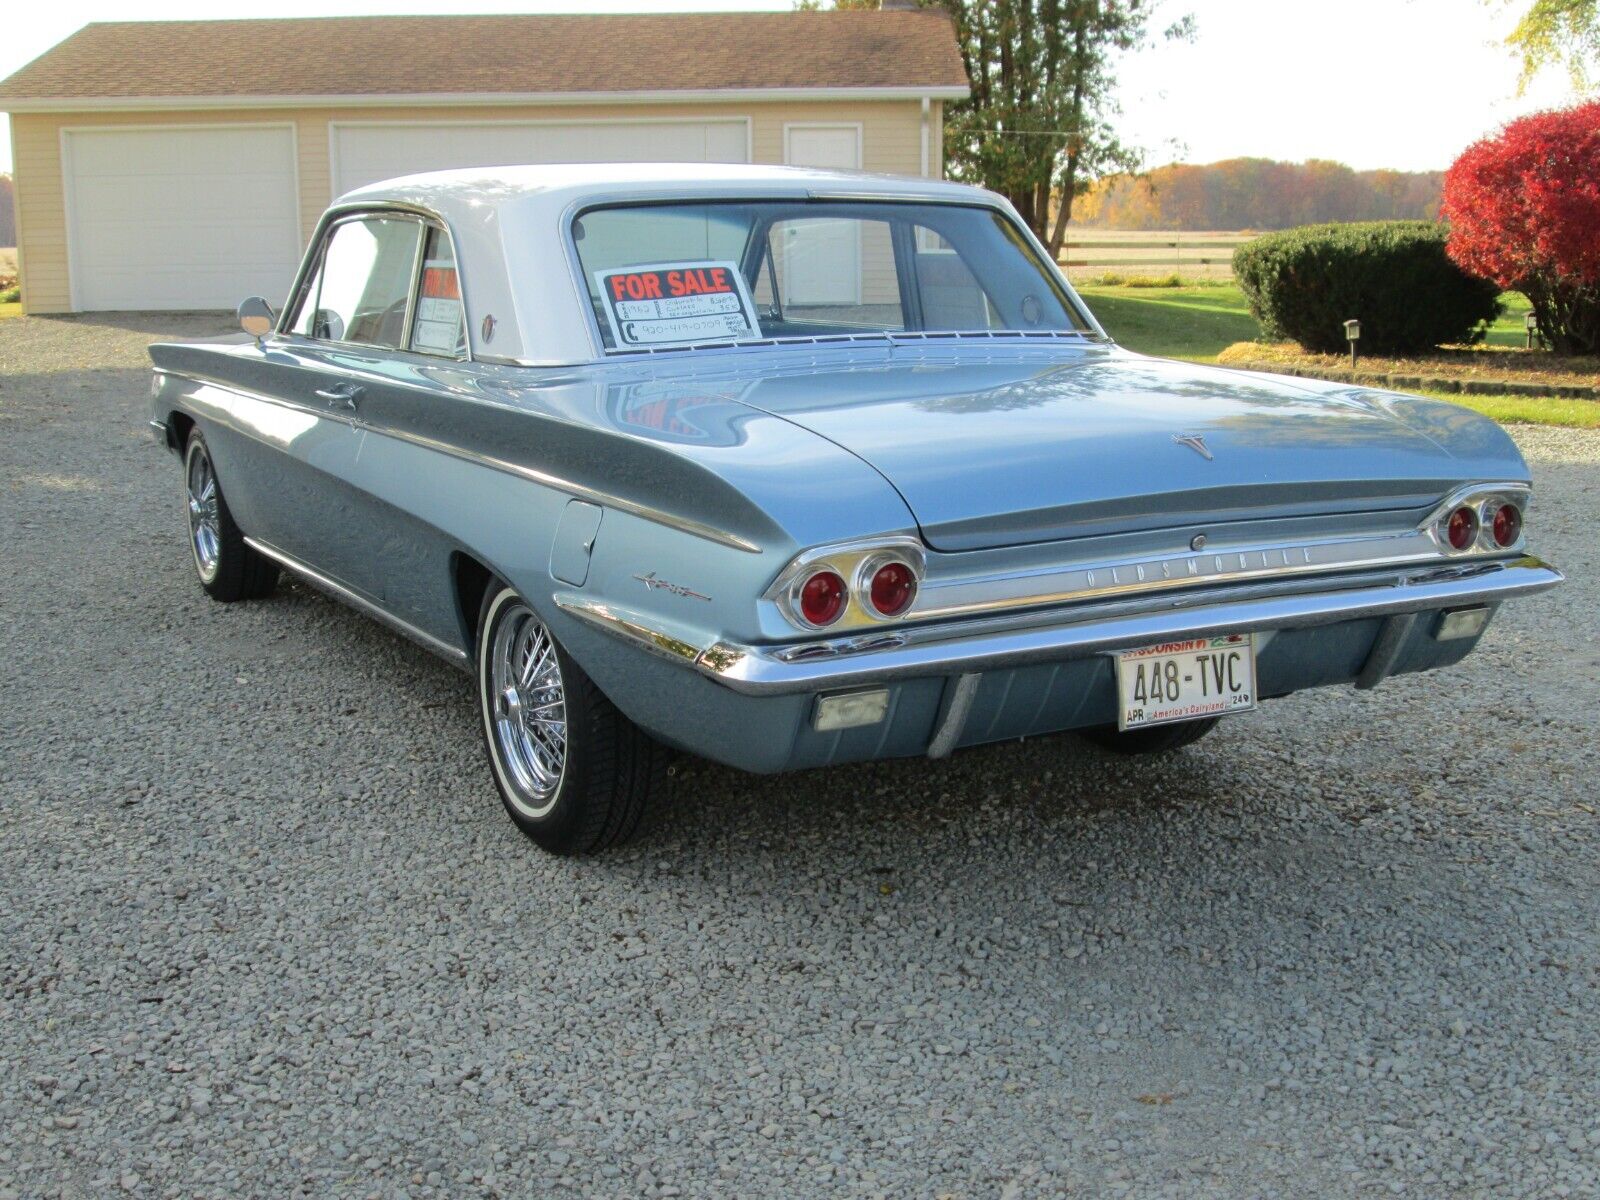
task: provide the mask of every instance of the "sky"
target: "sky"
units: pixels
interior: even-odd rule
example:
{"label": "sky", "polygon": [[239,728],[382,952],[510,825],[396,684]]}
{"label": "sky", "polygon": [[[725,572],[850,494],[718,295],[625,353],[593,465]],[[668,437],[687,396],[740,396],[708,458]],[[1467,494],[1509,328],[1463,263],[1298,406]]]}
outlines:
{"label": "sky", "polygon": [[[1150,165],[1174,161],[1207,162],[1238,156],[1340,160],[1356,168],[1443,169],[1470,142],[1520,114],[1575,102],[1563,75],[1548,72],[1522,97],[1516,96],[1517,64],[1500,43],[1529,0],[1185,0],[1163,0],[1161,25],[1192,12],[1197,34],[1190,43],[1162,43],[1127,56],[1120,68],[1121,132],[1147,151]],[[133,13],[125,0],[62,0],[40,5],[11,0],[0,38],[0,79],[10,74],[91,20],[215,18],[216,0],[142,0]],[[687,11],[789,10],[791,0],[474,0],[453,7],[444,0],[276,0],[260,15],[297,16],[462,12]],[[0,123],[0,173],[11,170],[9,128]]]}

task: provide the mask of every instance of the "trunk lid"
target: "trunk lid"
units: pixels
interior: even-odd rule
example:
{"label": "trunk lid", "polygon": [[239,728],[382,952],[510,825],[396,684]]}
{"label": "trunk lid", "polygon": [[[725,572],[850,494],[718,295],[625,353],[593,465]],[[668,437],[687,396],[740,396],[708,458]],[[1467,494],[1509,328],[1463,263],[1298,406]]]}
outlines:
{"label": "trunk lid", "polygon": [[1324,394],[1270,378],[1114,352],[1056,361],[946,361],[831,368],[817,362],[806,372],[753,379],[738,395],[743,403],[789,420],[837,444],[876,468],[904,497],[932,549],[962,551],[1215,522],[1414,510],[1432,503],[1455,479],[1451,456],[1440,444],[1357,397]]}

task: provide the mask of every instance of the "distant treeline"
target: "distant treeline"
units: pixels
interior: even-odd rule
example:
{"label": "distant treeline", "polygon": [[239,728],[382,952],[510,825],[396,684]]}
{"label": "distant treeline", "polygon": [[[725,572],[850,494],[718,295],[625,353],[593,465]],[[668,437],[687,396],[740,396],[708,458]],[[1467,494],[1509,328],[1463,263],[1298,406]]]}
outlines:
{"label": "distant treeline", "polygon": [[1292,163],[1252,157],[1201,165],[1175,164],[1157,168],[1139,176],[1117,175],[1100,182],[1074,205],[1073,223],[1081,226],[1135,230],[1277,230],[1311,223],[1399,219],[1436,219],[1444,172],[1356,171],[1341,163],[1320,160]]}
{"label": "distant treeline", "polygon": [[13,181],[9,175],[0,175],[0,247],[11,247],[16,245]]}

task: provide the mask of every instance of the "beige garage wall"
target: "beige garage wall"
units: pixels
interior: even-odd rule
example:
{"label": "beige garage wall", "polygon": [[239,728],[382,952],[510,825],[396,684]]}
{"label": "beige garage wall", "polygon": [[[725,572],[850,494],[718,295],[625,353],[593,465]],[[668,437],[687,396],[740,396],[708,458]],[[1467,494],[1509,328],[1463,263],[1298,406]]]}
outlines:
{"label": "beige garage wall", "polygon": [[[919,101],[666,105],[348,107],[304,109],[259,108],[201,111],[96,112],[13,114],[11,122],[24,311],[42,313],[71,311],[61,139],[62,128],[278,122],[292,122],[296,128],[302,242],[332,198],[329,124],[335,121],[543,120],[552,121],[643,118],[696,119],[742,116],[750,118],[752,162],[782,163],[785,123],[859,122],[863,129],[863,169],[916,176],[922,168],[922,115]],[[940,137],[942,106],[935,102],[930,110],[930,175],[941,174]]]}

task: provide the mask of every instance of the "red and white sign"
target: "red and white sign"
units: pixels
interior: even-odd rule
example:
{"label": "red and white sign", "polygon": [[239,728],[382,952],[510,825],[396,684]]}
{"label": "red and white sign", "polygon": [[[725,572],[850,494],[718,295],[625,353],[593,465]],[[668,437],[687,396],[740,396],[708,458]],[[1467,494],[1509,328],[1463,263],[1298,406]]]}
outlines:
{"label": "red and white sign", "polygon": [[617,347],[682,345],[760,337],[760,329],[754,306],[738,267],[730,262],[707,261],[653,265],[596,272],[596,280]]}

